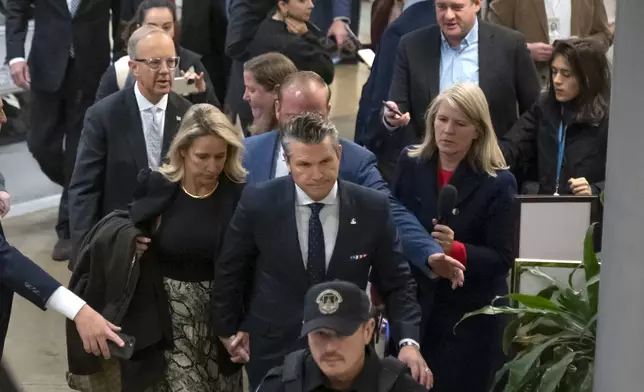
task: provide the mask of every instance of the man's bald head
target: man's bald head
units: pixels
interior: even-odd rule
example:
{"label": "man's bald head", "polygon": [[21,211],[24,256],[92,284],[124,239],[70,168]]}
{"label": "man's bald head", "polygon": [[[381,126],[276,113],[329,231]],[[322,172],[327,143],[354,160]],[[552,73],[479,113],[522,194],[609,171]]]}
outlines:
{"label": "man's bald head", "polygon": [[297,115],[309,112],[318,113],[326,118],[329,117],[331,92],[329,87],[319,75],[310,71],[299,71],[288,76],[281,85],[278,94],[278,99],[276,103],[276,116],[280,125],[285,124],[291,118]]}

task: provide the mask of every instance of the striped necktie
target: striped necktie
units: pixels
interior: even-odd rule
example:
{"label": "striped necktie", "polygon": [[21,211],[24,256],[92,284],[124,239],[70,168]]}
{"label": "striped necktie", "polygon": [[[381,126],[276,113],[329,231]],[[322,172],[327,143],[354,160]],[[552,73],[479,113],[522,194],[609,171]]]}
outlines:
{"label": "striped necktie", "polygon": [[[72,18],[74,18],[81,2],[81,0],[71,0],[71,2],[69,5],[69,10]],[[75,56],[75,52],[73,42],[73,32],[72,35],[72,44],[69,51],[70,57],[74,58]]]}

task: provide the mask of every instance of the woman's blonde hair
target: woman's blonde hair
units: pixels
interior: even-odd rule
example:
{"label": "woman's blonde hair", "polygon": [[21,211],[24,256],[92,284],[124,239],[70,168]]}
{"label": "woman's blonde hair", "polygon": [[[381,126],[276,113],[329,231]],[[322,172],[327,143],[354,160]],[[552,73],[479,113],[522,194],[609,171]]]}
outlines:
{"label": "woman's blonde hair", "polygon": [[508,169],[507,165],[498,143],[491,119],[488,104],[484,92],[475,84],[469,83],[455,85],[445,90],[433,100],[426,114],[426,130],[424,140],[422,144],[412,146],[408,154],[411,157],[417,157],[424,160],[429,160],[439,151],[436,143],[434,123],[441,104],[446,103],[455,109],[460,111],[476,129],[478,136],[473,142],[465,158],[473,169],[485,172],[492,176],[496,176],[496,170],[503,170]]}
{"label": "woman's blonde hair", "polygon": [[178,132],[172,142],[168,152],[168,162],[158,169],[172,182],[180,182],[185,176],[184,158],[182,154],[186,152],[195,140],[204,136],[215,136],[224,140],[228,145],[227,156],[223,171],[231,181],[240,183],[245,181],[247,170],[242,166],[243,140],[243,133],[235,128],[225,115],[215,106],[208,104],[194,104],[186,113],[182,121]]}

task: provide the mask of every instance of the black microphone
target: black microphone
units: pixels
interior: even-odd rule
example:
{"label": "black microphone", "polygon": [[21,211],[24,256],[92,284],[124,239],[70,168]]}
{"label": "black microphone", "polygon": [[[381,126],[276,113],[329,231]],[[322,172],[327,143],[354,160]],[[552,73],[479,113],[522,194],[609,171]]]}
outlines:
{"label": "black microphone", "polygon": [[438,216],[437,218],[438,224],[445,225],[447,226],[449,218],[452,216],[456,205],[458,193],[456,188],[450,184],[446,184],[440,191],[438,196],[437,209]]}

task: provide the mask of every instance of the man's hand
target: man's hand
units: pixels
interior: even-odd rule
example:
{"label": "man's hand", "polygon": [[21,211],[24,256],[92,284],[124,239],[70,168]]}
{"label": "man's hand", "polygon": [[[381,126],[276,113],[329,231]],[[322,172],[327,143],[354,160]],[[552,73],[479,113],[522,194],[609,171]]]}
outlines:
{"label": "man's hand", "polygon": [[348,35],[346,24],[342,19],[335,19],[331,25],[328,30],[327,36],[329,37],[334,36],[338,47],[341,47],[347,39]]}
{"label": "man's hand", "polygon": [[404,113],[404,114],[400,112],[398,106],[395,102],[391,101],[386,101],[384,107],[384,116],[385,122],[389,125],[397,128],[399,127],[406,126],[410,121],[410,113]]}
{"label": "man's hand", "polygon": [[228,338],[224,338],[220,337],[221,341],[231,356],[231,361],[235,363],[247,363],[250,359],[249,334],[243,331],[239,331],[234,335]]}
{"label": "man's hand", "polygon": [[107,343],[109,339],[120,347],[124,347],[124,342],[119,336],[115,334],[115,331],[120,331],[120,327],[115,326],[106,320],[99,314],[86,304],[83,306],[74,319],[78,332],[82,340],[84,348],[87,353],[93,353],[96,357],[101,355],[106,359],[110,359],[110,353]]}
{"label": "man's hand", "polygon": [[136,236],[136,254],[139,259],[148,248],[149,244],[151,241],[151,239],[147,237],[142,236],[138,236],[137,238]]}
{"label": "man's hand", "polygon": [[424,360],[418,349],[408,345],[401,348],[398,357],[398,359],[406,364],[410,368],[412,377],[420,384],[424,386],[428,389],[432,388],[434,383],[433,374]]}
{"label": "man's hand", "polygon": [[574,195],[583,196],[592,196],[592,190],[587,180],[583,177],[579,178],[573,178],[569,179],[568,183],[570,188]]}
{"label": "man's hand", "polygon": [[8,192],[4,191],[0,191],[0,218],[3,218],[7,215],[10,210],[11,204],[11,196]]}
{"label": "man's hand", "polygon": [[203,93],[206,91],[207,87],[204,76],[204,73],[202,72],[198,74],[194,72],[187,72],[181,71],[181,75],[187,79],[191,79],[195,81],[195,86],[197,89],[199,93]]}
{"label": "man's hand", "polygon": [[452,250],[454,238],[454,234],[453,230],[449,227],[445,225],[440,225],[436,219],[433,219],[434,230],[431,235],[438,243],[446,254],[450,254]]}
{"label": "man's hand", "polygon": [[19,87],[26,89],[30,88],[31,79],[28,65],[26,61],[18,61],[10,66],[12,78],[14,83]]}
{"label": "man's hand", "polygon": [[455,259],[444,254],[437,253],[432,255],[428,259],[428,263],[432,272],[437,275],[451,281],[453,290],[464,285],[464,271],[466,270],[465,266]]}
{"label": "man's hand", "polygon": [[528,43],[527,46],[530,52],[532,59],[536,61],[540,61],[544,62],[549,61],[552,57],[553,50],[553,46],[549,44],[538,42],[533,43]]}

